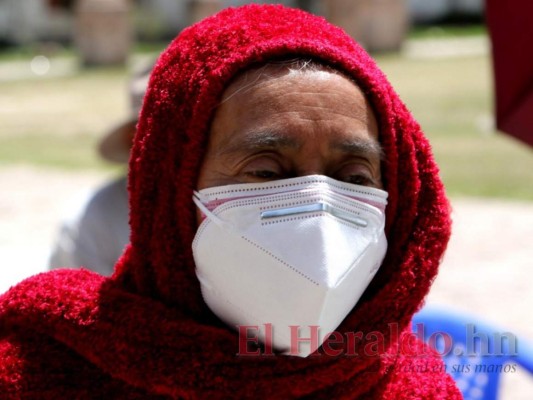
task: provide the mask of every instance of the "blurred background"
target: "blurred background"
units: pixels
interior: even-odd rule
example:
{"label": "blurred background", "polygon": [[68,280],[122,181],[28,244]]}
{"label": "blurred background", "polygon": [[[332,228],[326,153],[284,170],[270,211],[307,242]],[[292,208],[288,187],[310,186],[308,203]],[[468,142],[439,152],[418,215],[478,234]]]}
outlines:
{"label": "blurred background", "polygon": [[[491,44],[485,23],[485,3],[480,0],[287,0],[270,2],[299,7],[320,15],[341,26],[370,51],[429,137],[454,209],[454,233],[440,272],[428,301],[447,305],[476,314],[524,337],[533,338],[531,274],[533,263],[533,161],[531,146],[496,130]],[[152,61],[184,27],[224,7],[249,3],[238,0],[0,0],[0,294],[26,276],[45,270],[61,220],[103,182],[125,173],[126,165],[106,163],[95,150],[99,141],[110,128],[129,116],[128,80],[137,66]],[[504,375],[503,398],[529,399],[533,390],[533,378],[520,370]]]}

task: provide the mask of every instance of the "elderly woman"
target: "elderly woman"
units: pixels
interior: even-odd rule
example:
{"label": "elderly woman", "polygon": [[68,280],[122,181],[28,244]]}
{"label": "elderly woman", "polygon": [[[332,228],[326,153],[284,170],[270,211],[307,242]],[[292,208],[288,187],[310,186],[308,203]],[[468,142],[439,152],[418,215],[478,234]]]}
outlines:
{"label": "elderly woman", "polygon": [[152,74],[135,138],[129,174],[131,241],[110,279],[85,270],[58,270],[36,276],[17,285],[0,298],[0,392],[4,398],[317,398],[452,399],[461,397],[438,356],[410,334],[410,320],[428,292],[450,234],[449,206],[428,144],[419,127],[370,57],[347,35],[321,18],[279,6],[252,5],[226,10],[183,31],[159,59]]}

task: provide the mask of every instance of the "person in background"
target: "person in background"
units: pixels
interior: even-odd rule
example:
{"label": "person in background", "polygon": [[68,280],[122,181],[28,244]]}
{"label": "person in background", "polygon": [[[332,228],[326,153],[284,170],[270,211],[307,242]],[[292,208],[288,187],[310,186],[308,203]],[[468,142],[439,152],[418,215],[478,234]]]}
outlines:
{"label": "person in background", "polygon": [[4,398],[95,399],[438,399],[455,400],[462,397],[438,354],[411,333],[411,317],[421,306],[436,275],[450,235],[450,209],[427,138],[376,64],[346,33],[319,17],[283,6],[257,4],[227,9],[184,30],[161,55],[153,70],[134,139],[128,179],[131,239],[110,278],[85,270],[55,270],[26,279],[0,297],[0,392]]}
{"label": "person in background", "polygon": [[[96,272],[105,276],[110,276],[113,272],[115,264],[129,241],[127,179],[125,174],[103,186],[93,193],[69,216],[65,219],[61,226],[49,260],[49,269],[83,267]],[[103,159],[114,163],[127,164],[139,114],[153,63],[139,68],[133,75],[129,85],[129,93],[131,113],[129,118],[112,129],[101,139],[98,147],[99,153]]]}

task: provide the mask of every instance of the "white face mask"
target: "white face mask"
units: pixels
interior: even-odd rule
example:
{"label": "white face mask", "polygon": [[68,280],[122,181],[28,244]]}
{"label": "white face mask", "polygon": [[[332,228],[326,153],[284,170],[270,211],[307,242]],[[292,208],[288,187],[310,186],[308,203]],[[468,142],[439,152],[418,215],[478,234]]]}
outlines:
{"label": "white face mask", "polygon": [[[270,337],[266,330],[258,329],[258,336],[261,341],[271,342],[274,348],[287,354],[305,357],[314,352],[354,307],[382,263],[387,247],[384,229],[387,192],[381,190],[340,182],[324,176],[314,175],[257,184],[238,184],[205,189],[195,193],[193,200],[206,217],[198,229],[193,244],[193,251],[197,274],[205,302],[220,319],[231,326],[245,326],[272,327]],[[294,327],[299,327],[296,341]],[[317,339],[317,330],[309,326],[319,326]]]}

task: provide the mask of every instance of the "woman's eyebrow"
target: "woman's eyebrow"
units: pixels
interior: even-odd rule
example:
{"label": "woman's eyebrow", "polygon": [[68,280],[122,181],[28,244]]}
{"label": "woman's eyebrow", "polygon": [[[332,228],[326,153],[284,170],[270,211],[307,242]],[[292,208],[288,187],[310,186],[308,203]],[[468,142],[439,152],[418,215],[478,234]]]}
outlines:
{"label": "woman's eyebrow", "polygon": [[365,139],[362,138],[358,139],[349,139],[335,142],[331,144],[330,148],[333,150],[341,151],[345,153],[361,156],[369,157],[375,159],[382,160],[384,153],[382,148],[380,144],[377,140],[371,139]]}
{"label": "woman's eyebrow", "polygon": [[231,137],[226,142],[221,144],[217,150],[217,156],[227,155],[231,154],[240,153],[262,149],[298,148],[302,146],[293,138],[280,132],[268,131],[253,131],[240,135]]}

